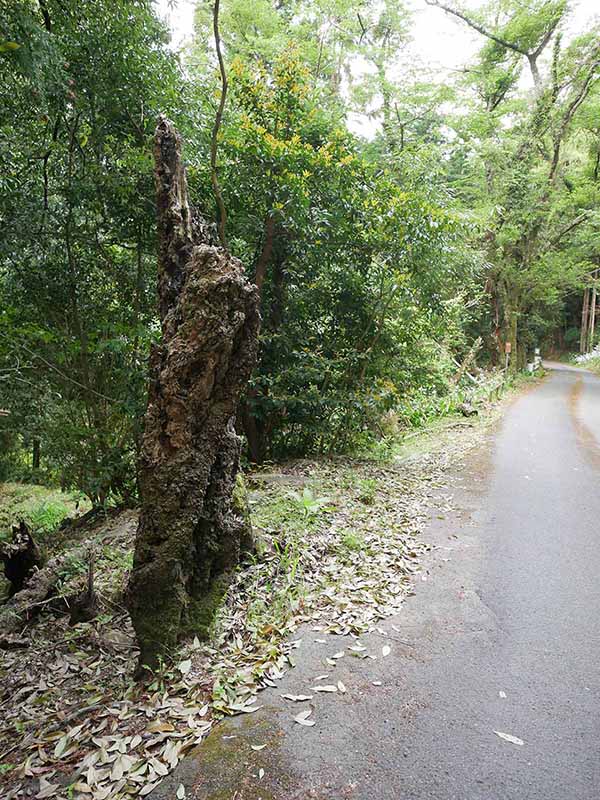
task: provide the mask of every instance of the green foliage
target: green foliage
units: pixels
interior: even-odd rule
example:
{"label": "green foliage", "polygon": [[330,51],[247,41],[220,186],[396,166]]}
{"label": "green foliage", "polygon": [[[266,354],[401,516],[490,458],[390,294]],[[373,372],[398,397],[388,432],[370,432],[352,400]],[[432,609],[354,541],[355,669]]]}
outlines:
{"label": "green foliage", "polygon": [[377,481],[374,479],[363,479],[358,481],[358,499],[366,505],[373,505],[376,499],[377,487]]}
{"label": "green foliage", "polygon": [[32,508],[29,514],[29,521],[32,527],[35,531],[44,535],[55,531],[63,520],[69,515],[69,507],[60,502],[46,501],[36,507]]}
{"label": "green foliage", "polygon": [[289,496],[297,505],[301,511],[303,516],[307,518],[312,517],[316,515],[330,503],[329,498],[325,497],[319,497],[315,496],[312,490],[306,487],[301,493],[295,492],[290,492]]}
{"label": "green foliage", "polygon": [[60,588],[65,586],[74,578],[86,575],[88,570],[88,564],[84,559],[74,553],[68,552],[59,569],[59,581],[57,585],[58,592],[60,595]]}
{"label": "green foliage", "polygon": [[23,519],[37,536],[47,537],[56,531],[64,519],[74,514],[78,508],[83,511],[86,507],[85,500],[78,493],[67,493],[29,484],[9,483],[3,483],[0,489],[0,536],[7,537],[11,534],[12,528],[19,520]]}
{"label": "green foliage", "polygon": [[[594,161],[587,154],[596,147],[597,133],[589,115],[598,102],[597,85],[599,47],[598,29],[577,36],[565,45],[567,4],[564,0],[524,5],[510,0],[497,10],[485,7],[471,16],[489,35],[469,79],[476,87],[482,104],[471,114],[456,121],[470,159],[460,159],[456,177],[452,176],[465,202],[477,209],[490,266],[486,288],[490,297],[490,317],[484,320],[487,345],[493,360],[501,360],[503,340],[512,341],[512,367],[522,367],[534,348],[550,341],[568,309],[569,297],[580,288],[598,255],[596,207],[598,172],[589,180]],[[517,84],[523,69],[529,72],[534,88],[525,94]]]}
{"label": "green foliage", "polygon": [[362,552],[365,548],[365,540],[363,534],[346,531],[342,534],[341,541],[342,545],[351,552]]}
{"label": "green foliage", "polygon": [[[505,1],[463,13],[483,32],[477,63],[450,83],[407,64],[404,50],[411,36],[412,16],[403,2],[232,0],[222,8],[221,25],[230,89],[218,143],[218,174],[228,215],[227,240],[260,289],[263,322],[259,362],[240,413],[251,460],[362,449],[388,459],[399,431],[456,411],[466,387],[454,385],[455,373],[478,336],[484,337],[483,357],[497,364],[504,340],[513,341],[514,366],[524,363],[530,350],[578,323],[580,291],[599,262],[600,147],[597,30],[568,34],[566,0]],[[0,407],[11,413],[0,417],[0,476],[52,481],[83,491],[94,504],[132,499],[145,397],[147,353],[160,334],[154,300],[156,251],[151,136],[159,111],[174,117],[183,135],[192,201],[211,222],[216,217],[209,164],[210,135],[219,85],[212,42],[212,2],[197,3],[194,36],[182,71],[149,0],[105,0],[83,5],[70,0],[0,0]],[[366,116],[376,128],[371,142],[349,132],[348,113]],[[311,504],[301,501],[292,512],[312,520]],[[34,445],[40,442],[41,464],[34,469]],[[522,89],[529,70],[533,89]]]}
{"label": "green foliage", "polygon": [[[476,259],[466,253],[461,240],[463,225],[449,198],[430,181],[402,179],[362,151],[361,143],[344,129],[335,105],[326,107],[326,95],[314,89],[309,67],[296,44],[283,49],[272,64],[256,59],[249,65],[236,58],[230,69],[230,106],[222,137],[220,175],[229,216],[229,239],[237,254],[250,268],[261,291],[263,322],[260,361],[245,404],[244,420],[252,460],[261,461],[265,457],[349,449],[400,396],[429,370],[431,342],[445,325],[458,276],[469,286],[476,271]],[[208,174],[193,173],[194,191],[208,194]],[[408,160],[403,171],[404,179],[412,170]]]}
{"label": "green foliage", "polygon": [[49,1],[41,9],[27,0],[3,1],[2,34],[21,46],[0,56],[0,222],[4,233],[0,247],[0,359],[3,372],[2,403],[12,414],[1,421],[5,433],[40,438],[45,469],[59,472],[63,484],[83,489],[93,502],[103,503],[109,494],[131,495],[135,442],[144,400],[144,366],[148,345],[154,335],[154,302],[155,244],[150,138],[158,111],[173,104],[177,79],[176,64],[165,48],[166,35],[154,17],[150,2],[103,1],[90,5]]}

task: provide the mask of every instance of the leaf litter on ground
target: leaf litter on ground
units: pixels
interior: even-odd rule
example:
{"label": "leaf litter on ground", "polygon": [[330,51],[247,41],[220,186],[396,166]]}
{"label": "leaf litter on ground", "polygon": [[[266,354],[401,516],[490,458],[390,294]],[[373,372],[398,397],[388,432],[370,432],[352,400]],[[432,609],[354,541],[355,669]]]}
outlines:
{"label": "leaf litter on ground", "polygon": [[[231,586],[209,642],[195,638],[181,652],[172,669],[165,668],[149,686],[137,687],[131,679],[136,658],[133,633],[122,603],[127,571],[104,568],[98,587],[103,610],[98,620],[70,629],[65,618],[44,613],[27,629],[31,644],[26,651],[0,653],[3,687],[0,698],[0,755],[7,768],[0,775],[0,794],[7,800],[25,796],[114,800],[148,795],[194,746],[202,742],[220,717],[257,711],[256,695],[262,688],[275,685],[294,664],[291,654],[300,644],[290,638],[303,623],[322,634],[359,636],[376,630],[380,623],[399,611],[419,568],[419,558],[428,548],[418,537],[432,505],[449,507],[450,497],[439,493],[445,470],[468,450],[464,432],[454,446],[403,461],[400,466],[363,461],[298,462],[281,467],[283,474],[301,478],[316,486],[318,496],[328,494],[330,506],[301,519],[271,519],[263,510],[282,505],[285,488],[263,484],[255,491],[254,514],[262,542],[261,555],[239,570]],[[116,548],[124,564],[132,551],[136,522],[135,512],[125,511],[97,534],[102,546]],[[367,507],[357,498],[359,480],[377,481],[376,503]],[[299,725],[313,727],[310,708],[293,718]],[[345,545],[345,535],[362,536],[360,551]],[[341,681],[314,691],[344,693],[346,688]],[[351,655],[365,657],[365,648],[356,640],[348,649]],[[333,668],[345,652],[340,651],[324,660]],[[313,680],[328,679],[324,673]]]}

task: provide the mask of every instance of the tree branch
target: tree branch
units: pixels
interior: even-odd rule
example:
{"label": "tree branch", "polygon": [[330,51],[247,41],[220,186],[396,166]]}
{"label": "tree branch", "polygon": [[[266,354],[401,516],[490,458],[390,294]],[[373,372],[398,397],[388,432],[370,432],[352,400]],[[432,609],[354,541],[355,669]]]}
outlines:
{"label": "tree branch", "polygon": [[523,56],[530,57],[529,53],[518,46],[494,34],[472,19],[461,12],[436,0],[425,0],[426,4],[432,6],[437,7],[458,18],[465,22],[467,25],[486,37],[503,47],[518,53]]}
{"label": "tree branch", "polygon": [[557,235],[551,240],[551,244],[553,245],[557,244],[560,240],[572,230],[579,225],[587,220],[591,214],[587,210],[577,217]]}
{"label": "tree branch", "polygon": [[562,141],[570,123],[577,110],[587,97],[594,86],[600,83],[599,77],[594,80],[596,71],[600,66],[600,59],[597,59],[591,63],[586,77],[571,101],[567,106],[558,129],[553,138],[554,145],[552,162],[549,175],[549,182],[554,179],[558,166]]}
{"label": "tree branch", "polygon": [[550,40],[560,21],[560,16],[552,22],[534,51],[529,51],[493,33],[482,25],[458,10],[446,5],[438,0],[425,0],[426,4],[437,7],[462,20],[470,27],[491,40],[503,47],[519,54],[527,58],[529,64],[535,87],[537,92],[541,92],[542,84],[541,78],[537,64],[537,60]]}

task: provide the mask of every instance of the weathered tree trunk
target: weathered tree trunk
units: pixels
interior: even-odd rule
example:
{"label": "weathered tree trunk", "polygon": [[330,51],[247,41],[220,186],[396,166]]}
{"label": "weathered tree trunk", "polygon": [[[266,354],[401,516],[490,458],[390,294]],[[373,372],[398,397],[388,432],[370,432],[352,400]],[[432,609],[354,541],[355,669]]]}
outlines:
{"label": "weathered tree trunk", "polygon": [[163,340],[151,352],[149,397],[139,466],[141,509],[133,568],[128,589],[128,605],[140,647],[139,673],[145,664],[154,668],[160,656],[171,653],[182,630],[206,631],[238,558],[245,533],[244,517],[232,504],[241,444],[232,427],[239,400],[256,360],[259,317],[257,288],[247,281],[241,263],[221,249],[208,244],[201,225],[193,226],[182,162],[180,138],[170,122],[161,117],[155,135],[155,172],[157,191],[159,243],[159,306]]}

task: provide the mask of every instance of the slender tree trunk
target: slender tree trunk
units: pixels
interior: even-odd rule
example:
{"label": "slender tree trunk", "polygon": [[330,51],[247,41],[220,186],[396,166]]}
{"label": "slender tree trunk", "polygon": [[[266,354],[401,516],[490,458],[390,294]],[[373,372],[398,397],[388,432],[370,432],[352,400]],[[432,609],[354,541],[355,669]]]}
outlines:
{"label": "slender tree trunk", "polygon": [[518,314],[511,304],[505,311],[507,322],[507,330],[506,341],[511,343],[510,371],[515,373],[518,369],[519,356],[518,347]]}
{"label": "slender tree trunk", "polygon": [[584,290],[582,306],[582,313],[580,337],[580,353],[586,353],[587,339],[589,308],[589,288],[585,288]]}
{"label": "slender tree trunk", "polygon": [[[286,284],[286,274],[285,270],[287,254],[285,240],[285,231],[278,226],[274,217],[270,214],[266,219],[262,247],[256,263],[254,281],[259,290],[263,322],[263,326],[276,333],[283,323],[285,306]],[[242,404],[240,418],[247,440],[250,459],[252,463],[261,464],[268,455],[270,440],[277,412],[270,412],[268,416],[255,413],[264,396],[260,389],[252,388],[248,392]],[[270,274],[268,298],[269,302],[267,306],[264,290],[268,272]]]}
{"label": "slender tree trunk", "polygon": [[589,315],[588,336],[587,352],[590,352],[594,346],[595,322],[597,295],[597,290],[595,286],[591,290],[591,295]]}
{"label": "slender tree trunk", "polygon": [[141,512],[136,541],[134,563],[128,590],[128,605],[140,648],[139,675],[145,665],[156,666],[159,656],[171,654],[182,631],[193,630],[200,635],[206,633],[247,535],[247,522],[233,501],[241,445],[233,426],[239,399],[256,361],[259,320],[257,288],[247,281],[241,263],[222,249],[194,239],[179,137],[169,121],[161,117],[154,137],[159,239],[159,305],[163,340],[151,352],[149,394],[139,468]]}
{"label": "slender tree trunk", "polygon": [[41,447],[39,438],[35,437],[32,442],[32,470],[36,471],[40,469],[40,453]]}

